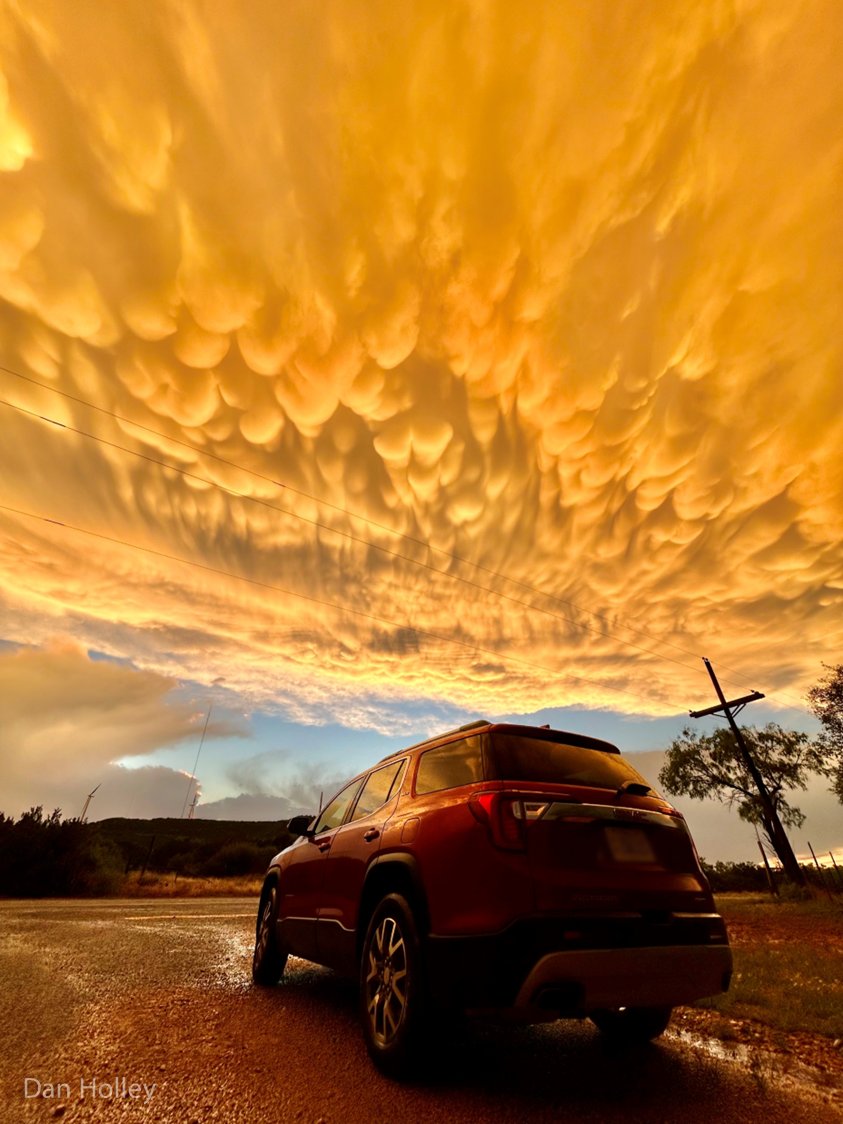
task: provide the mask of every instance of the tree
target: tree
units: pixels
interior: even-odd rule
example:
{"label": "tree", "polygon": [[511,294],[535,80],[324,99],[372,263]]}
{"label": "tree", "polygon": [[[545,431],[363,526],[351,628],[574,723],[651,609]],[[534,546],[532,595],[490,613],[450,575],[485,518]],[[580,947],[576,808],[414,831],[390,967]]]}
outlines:
{"label": "tree", "polygon": [[817,743],[826,756],[825,766],[821,771],[832,778],[832,790],[843,803],[843,665],[832,666],[823,665],[829,673],[808,691],[808,699],[810,708],[822,725],[822,729],[817,739]]}
{"label": "tree", "polygon": [[[789,865],[776,843],[776,833],[730,730],[722,727],[707,735],[701,735],[686,727],[668,748],[665,762],[659,774],[659,782],[667,792],[697,799],[715,798],[731,807],[736,806],[741,818],[760,827],[785,868]],[[806,789],[809,774],[825,772],[825,752],[804,733],[784,729],[773,722],[762,729],[742,727],[742,733],[768,791],[774,810],[785,827],[800,827],[806,819],[800,809],[789,802],[786,793],[794,789]]]}

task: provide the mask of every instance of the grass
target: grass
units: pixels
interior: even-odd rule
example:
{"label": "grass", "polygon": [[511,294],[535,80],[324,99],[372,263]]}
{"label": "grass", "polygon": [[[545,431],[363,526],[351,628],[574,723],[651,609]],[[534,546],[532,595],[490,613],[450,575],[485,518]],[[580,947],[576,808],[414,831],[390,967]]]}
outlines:
{"label": "grass", "polygon": [[752,1019],[788,1032],[808,1032],[836,1039],[843,1038],[843,904],[840,900],[776,901],[760,894],[721,895],[717,900],[730,932],[734,961],[733,985],[727,994],[699,1003],[727,1017]]}
{"label": "grass", "polygon": [[149,897],[158,898],[224,896],[259,896],[263,880],[263,875],[255,875],[219,878],[201,878],[170,874],[147,873],[141,880],[138,873],[134,872],[126,876],[119,891],[119,896],[130,897]]}
{"label": "grass", "polygon": [[735,950],[735,971],[730,992],[711,1001],[711,1005],[722,1014],[754,1019],[790,1032],[799,1031],[821,1034],[831,1038],[843,1037],[843,974],[840,956],[813,953],[809,956],[802,949],[759,949],[752,950]]}
{"label": "grass", "polygon": [[789,919],[805,919],[816,918],[823,919],[836,926],[838,940],[843,934],[843,895],[837,894],[830,898],[825,894],[815,890],[814,895],[802,900],[795,897],[772,898],[768,893],[743,892],[716,894],[717,906],[727,920],[764,920],[785,922]]}

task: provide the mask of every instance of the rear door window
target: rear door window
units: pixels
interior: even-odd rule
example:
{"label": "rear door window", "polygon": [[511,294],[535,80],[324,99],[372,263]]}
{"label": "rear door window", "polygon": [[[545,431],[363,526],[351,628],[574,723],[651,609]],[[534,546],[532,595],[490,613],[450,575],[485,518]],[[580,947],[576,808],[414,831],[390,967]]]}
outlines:
{"label": "rear door window", "polygon": [[616,789],[628,782],[650,787],[648,783],[626,759],[615,753],[543,739],[494,733],[491,738],[489,779],[582,785],[601,788]]}
{"label": "rear door window", "polygon": [[470,784],[483,779],[483,762],[481,748],[481,740],[477,735],[449,743],[424,752],[419,759],[415,788],[417,795]]}
{"label": "rear door window", "polygon": [[354,821],[369,815],[384,805],[397,790],[398,779],[405,763],[405,759],[391,763],[372,772],[367,779],[350,819]]}

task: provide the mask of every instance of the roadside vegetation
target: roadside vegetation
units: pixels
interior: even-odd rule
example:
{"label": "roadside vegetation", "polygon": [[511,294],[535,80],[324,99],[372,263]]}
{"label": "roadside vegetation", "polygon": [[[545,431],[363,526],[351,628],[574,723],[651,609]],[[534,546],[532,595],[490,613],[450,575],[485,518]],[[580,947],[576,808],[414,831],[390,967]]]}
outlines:
{"label": "roadside vegetation", "polygon": [[263,881],[263,875],[251,875],[201,878],[168,873],[146,873],[142,877],[139,871],[127,874],[123,879],[118,890],[118,896],[163,898],[244,896],[259,897]]}
{"label": "roadside vegetation", "polygon": [[86,825],[75,819],[63,820],[59,809],[46,816],[40,806],[25,813],[16,820],[0,813],[0,895],[11,897],[104,896],[115,893],[119,887],[123,873],[119,851],[106,839],[91,831]]}
{"label": "roadside vegetation", "polygon": [[727,923],[734,960],[733,983],[728,993],[697,1005],[718,1013],[722,1022],[709,1028],[720,1037],[730,1037],[730,1019],[750,1019],[783,1031],[819,1034],[834,1040],[843,1039],[843,897],[817,897],[805,900],[773,900],[768,894],[720,894],[716,902]]}
{"label": "roadside vegetation", "polygon": [[[767,871],[761,864],[746,862],[717,862],[712,864],[701,858],[701,866],[715,895],[753,893],[769,896],[770,888]],[[830,893],[843,893],[843,867],[824,866],[821,870],[810,864],[802,864],[801,868],[806,889],[793,887],[787,880],[780,869],[771,869],[770,874],[776,893],[788,901],[803,895],[810,898],[812,891],[826,896]]]}
{"label": "roadside vegetation", "polygon": [[113,819],[87,825],[77,819],[63,819],[58,809],[47,815],[37,806],[16,819],[0,814],[0,896],[32,898],[70,896],[186,896],[252,893],[272,855],[292,841],[284,823],[266,823],[168,819],[148,820]]}

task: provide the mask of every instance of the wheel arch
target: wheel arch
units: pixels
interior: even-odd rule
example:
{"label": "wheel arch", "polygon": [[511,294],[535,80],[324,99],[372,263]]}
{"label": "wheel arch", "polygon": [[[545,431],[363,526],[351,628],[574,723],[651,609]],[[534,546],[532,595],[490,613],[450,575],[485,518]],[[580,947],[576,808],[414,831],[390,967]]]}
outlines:
{"label": "wheel arch", "polygon": [[376,856],[368,868],[362,891],[358,913],[356,946],[358,959],[361,953],[364,938],[371,917],[379,901],[389,893],[400,893],[406,898],[416,920],[420,935],[426,936],[430,928],[428,904],[417,862],[413,856],[405,852],[392,852]]}

